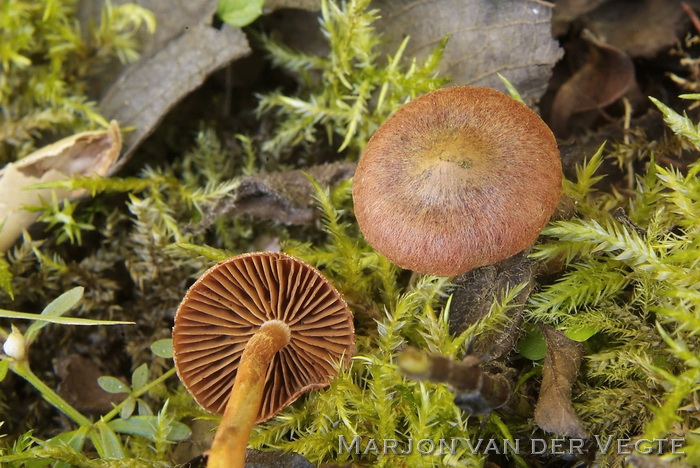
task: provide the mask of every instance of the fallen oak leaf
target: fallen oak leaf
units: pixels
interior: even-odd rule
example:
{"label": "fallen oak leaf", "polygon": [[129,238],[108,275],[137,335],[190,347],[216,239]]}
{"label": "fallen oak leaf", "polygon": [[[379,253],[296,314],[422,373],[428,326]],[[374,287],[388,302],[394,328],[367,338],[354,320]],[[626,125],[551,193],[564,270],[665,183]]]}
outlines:
{"label": "fallen oak leaf", "polygon": [[68,137],[38,150],[17,162],[7,164],[0,172],[0,221],[2,225],[0,232],[0,252],[5,252],[16,240],[38,217],[39,213],[27,211],[24,207],[41,204],[42,199],[52,199],[52,190],[58,200],[78,198],[84,194],[85,190],[47,189],[28,189],[33,185],[67,179],[73,176],[104,176],[115,163],[121,151],[121,137],[117,121],[112,121],[108,129],[104,130],[84,132]]}
{"label": "fallen oak leaf", "polygon": [[534,414],[534,423],[545,431],[573,438],[588,438],[587,432],[572,406],[571,401],[572,387],[576,379],[581,362],[583,351],[582,345],[566,337],[563,333],[548,326],[539,326],[547,344],[547,351],[543,367],[543,376],[538,399]]}

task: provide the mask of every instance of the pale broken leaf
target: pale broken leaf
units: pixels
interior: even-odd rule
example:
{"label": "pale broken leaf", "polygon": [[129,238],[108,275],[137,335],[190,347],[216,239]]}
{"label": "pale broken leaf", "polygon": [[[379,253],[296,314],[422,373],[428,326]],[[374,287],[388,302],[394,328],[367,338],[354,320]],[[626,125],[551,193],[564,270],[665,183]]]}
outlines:
{"label": "pale broken leaf", "polygon": [[571,402],[572,387],[576,379],[581,362],[583,351],[582,345],[566,337],[563,333],[548,326],[541,326],[540,328],[547,344],[547,352],[543,367],[543,376],[538,399],[534,414],[534,423],[545,431],[565,436],[577,438],[587,438],[587,433],[581,421],[573,409]]}
{"label": "pale broken leaf", "polygon": [[355,168],[355,163],[334,163],[309,168],[304,171],[298,170],[277,173],[259,174],[243,177],[233,191],[205,213],[202,220],[196,227],[197,229],[209,227],[220,215],[237,215],[248,214],[262,218],[273,219],[286,224],[308,224],[314,220],[317,212],[314,203],[314,189],[305,172],[322,186],[333,185],[353,176]]}
{"label": "pale broken leaf", "polygon": [[0,252],[6,251],[21,234],[23,230],[27,228],[35,221],[39,214],[25,210],[25,206],[40,205],[43,200],[51,199],[53,190],[58,200],[80,197],[85,191],[71,191],[62,189],[24,189],[35,184],[63,180],[73,176],[104,176],[115,163],[121,151],[121,141],[119,125],[113,120],[107,130],[83,132],[61,140],[43,148],[16,162],[7,164],[0,172],[0,221],[2,225],[0,232]]}
{"label": "pale broken leaf", "polygon": [[423,60],[429,55],[446,35],[450,36],[440,64],[440,75],[452,78],[452,84],[485,86],[505,91],[505,87],[496,74],[499,73],[507,78],[518,90],[526,103],[533,104],[544,94],[553,66],[563,53],[551,34],[550,23],[552,12],[552,3],[536,0],[504,0],[497,2],[490,0],[377,0],[371,5],[379,9],[382,17],[376,24],[376,28],[386,40],[385,52],[395,51],[406,35],[411,36],[404,56]]}
{"label": "pale broken leaf", "polygon": [[238,28],[224,27],[220,30],[206,24],[195,24],[167,43],[162,50],[126,69],[102,99],[99,105],[99,112],[109,118],[118,119],[125,127],[134,127],[133,131],[126,134],[124,140],[124,156],[110,173],[116,172],[129,158],[135,149],[147,136],[151,134],[170,109],[184,97],[202,84],[207,76],[234,60],[251,53],[245,34]]}
{"label": "pale broken leaf", "polygon": [[[142,60],[147,60],[158,51],[163,49],[168,43],[185,31],[197,24],[211,24],[215,14],[219,0],[139,0],[137,4],[153,13],[156,19],[157,27],[154,33],[139,32],[139,44],[141,48]],[[83,3],[97,4],[97,6],[92,6],[94,19],[98,15],[105,0],[98,1],[81,2],[81,8]],[[133,2],[133,0],[112,0],[113,4],[120,5]]]}

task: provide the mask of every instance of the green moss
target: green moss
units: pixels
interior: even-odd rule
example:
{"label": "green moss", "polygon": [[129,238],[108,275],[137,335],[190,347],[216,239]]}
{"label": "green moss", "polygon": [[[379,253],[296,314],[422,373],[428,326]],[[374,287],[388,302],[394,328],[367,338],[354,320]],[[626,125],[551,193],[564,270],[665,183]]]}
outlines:
{"label": "green moss", "polygon": [[[301,229],[247,217],[222,217],[205,232],[193,228],[209,206],[228,194],[243,176],[302,163],[277,157],[296,145],[324,139],[350,159],[357,157],[370,134],[400,103],[445,83],[435,75],[443,44],[422,64],[402,57],[406,42],[384,63],[377,50],[382,37],[371,27],[378,15],[365,0],[345,3],[323,2],[322,23],[330,48],[329,58],[298,54],[268,36],[259,38],[275,64],[301,77],[294,97],[273,92],[260,98],[260,117],[274,123],[271,139],[262,142],[247,136],[228,137],[202,125],[189,150],[160,167],[146,167],[132,177],[104,179],[81,178],[53,185],[87,189],[95,198],[78,203],[48,203],[43,209],[45,225],[33,228],[0,264],[0,285],[16,294],[12,309],[35,311],[74,286],[85,286],[85,295],[75,310],[76,315],[99,319],[134,320],[137,325],[115,334],[101,328],[45,327],[41,339],[52,346],[35,346],[31,359],[37,375],[53,377],[54,342],[74,351],[88,349],[109,375],[124,376],[147,365],[149,390],[132,398],[138,412],[139,399],[154,412],[151,433],[129,435],[95,424],[102,441],[99,455],[78,442],[88,429],[54,427],[55,410],[34,404],[40,417],[32,427],[11,420],[2,428],[11,435],[0,446],[0,459],[10,467],[40,456],[78,466],[161,466],[174,461],[166,429],[204,415],[172,375],[172,362],[149,352],[151,342],[169,336],[173,313],[191,281],[216,260],[254,249],[259,236],[279,238],[284,250],[318,267],[345,296],[357,318],[357,348],[351,364],[326,390],[313,391],[272,420],[256,428],[251,443],[256,447],[298,452],[317,464],[350,462],[376,466],[480,466],[486,459],[460,443],[453,455],[400,454],[411,440],[528,438],[536,429],[526,417],[505,413],[477,419],[461,412],[446,385],[409,381],[397,370],[396,354],[406,343],[459,360],[473,336],[505,326],[507,308],[520,290],[518,286],[495,299],[487,317],[457,337],[449,335],[450,284],[447,279],[405,273],[367,246],[352,215],[351,180],[331,188],[315,186],[321,221]],[[527,320],[548,323],[586,341],[585,363],[573,390],[576,408],[588,432],[605,436],[686,437],[686,463],[700,462],[694,395],[700,375],[698,352],[700,267],[700,165],[696,163],[683,171],[659,163],[677,147],[699,150],[700,134],[695,123],[659,104],[681,144],[658,145],[633,131],[631,141],[614,142],[590,157],[563,187],[577,209],[573,217],[549,223],[531,257],[562,266],[528,299]],[[102,121],[85,99],[85,77],[112,55],[126,61],[133,59],[133,30],[151,17],[138,7],[106,7],[100,26],[80,35],[72,21],[76,1],[48,1],[3,3],[0,55],[0,102],[7,117],[0,125],[1,156],[6,162],[29,151],[37,133],[95,125]],[[606,157],[628,171],[629,191],[622,194],[603,188]],[[538,364],[521,366],[519,391],[524,399],[536,397]],[[398,439],[397,451],[381,454],[383,439]],[[358,434],[360,454],[345,449]],[[633,174],[631,163],[648,163],[642,174]],[[48,26],[64,33],[62,39],[47,33]],[[103,417],[116,421],[123,407]],[[504,463],[526,463],[512,455]],[[367,449],[370,437],[381,444]]]}
{"label": "green moss", "polygon": [[[697,349],[700,326],[700,270],[698,266],[700,239],[700,178],[700,164],[693,162],[685,173],[650,161],[646,172],[636,178],[634,192],[627,197],[598,192],[592,187],[602,177],[595,174],[602,162],[603,148],[577,171],[578,180],[565,183],[565,192],[577,202],[578,217],[552,222],[543,232],[546,242],[536,247],[533,257],[544,261],[563,260],[567,268],[560,278],[531,296],[528,318],[556,325],[564,330],[593,326],[595,335],[588,340],[588,352],[575,404],[591,433],[626,437],[661,438],[674,436],[686,439],[688,458],[697,460],[697,441],[694,437],[696,408],[688,412],[686,405],[692,405],[700,363],[692,349]],[[674,133],[698,150],[698,128],[692,121],[654,100]],[[620,159],[619,150],[630,151],[631,147],[618,144],[609,158]],[[644,403],[649,400],[659,402],[650,406]]]}
{"label": "green moss", "polygon": [[[351,158],[356,158],[367,140],[378,126],[400,105],[416,96],[438,88],[448,81],[435,76],[446,38],[421,65],[414,59],[406,67],[403,53],[410,38],[406,38],[395,53],[384,61],[379,52],[381,38],[372,25],[379,17],[379,10],[369,8],[370,0],[351,0],[341,3],[321,0],[321,28],[328,41],[330,51],[327,58],[294,51],[269,36],[261,36],[260,40],[274,64],[295,74],[302,82],[301,90],[294,97],[278,92],[266,94],[261,97],[258,109],[260,113],[275,113],[279,122],[275,135],[261,145],[264,151],[277,153],[304,142],[312,142],[318,138],[318,127],[322,127],[329,142],[340,151],[348,147]],[[339,145],[333,141],[340,137]]]}
{"label": "green moss", "polygon": [[124,63],[137,59],[136,31],[143,25],[151,32],[155,29],[155,17],[142,7],[128,3],[114,7],[108,0],[102,10],[99,24],[90,26],[87,31],[82,30],[75,18],[78,0],[21,0],[0,2],[0,108],[3,116],[0,122],[0,162],[11,161],[32,151],[34,140],[44,132],[56,134],[66,130],[75,131],[94,126],[107,126],[105,119],[96,111],[95,105],[87,99],[88,78],[115,56]]}

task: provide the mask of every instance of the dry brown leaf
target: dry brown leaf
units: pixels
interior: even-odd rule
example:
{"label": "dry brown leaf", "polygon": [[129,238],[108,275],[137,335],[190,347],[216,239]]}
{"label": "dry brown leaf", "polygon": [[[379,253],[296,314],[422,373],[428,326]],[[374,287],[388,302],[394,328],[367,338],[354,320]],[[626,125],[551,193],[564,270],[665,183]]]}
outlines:
{"label": "dry brown leaf", "polygon": [[[681,38],[689,23],[689,19],[681,7],[682,0],[638,0],[633,2],[627,1],[609,1],[587,15],[584,20],[584,24],[607,43],[623,51],[628,55],[634,58],[650,58],[656,55],[659,51],[672,46]],[[691,0],[685,0],[690,4],[697,7],[700,2]]]}
{"label": "dry brown leaf", "polygon": [[104,391],[98,384],[98,378],[104,374],[93,360],[84,357],[77,354],[72,354],[55,360],[54,366],[56,373],[62,380],[58,388],[58,392],[65,400],[79,411],[99,415],[107,413],[117,404],[126,398],[126,394],[114,394]]}
{"label": "dry brown leaf", "polygon": [[376,23],[376,28],[387,41],[384,52],[393,53],[407,34],[411,37],[404,56],[423,58],[431,52],[445,35],[450,35],[440,66],[440,75],[452,78],[452,84],[484,86],[506,91],[496,74],[500,73],[513,83],[528,105],[536,102],[544,94],[553,66],[564,53],[552,37],[550,22],[552,11],[551,3],[538,0],[503,0],[496,2],[489,0],[376,0],[372,5],[380,10],[382,19]]}
{"label": "dry brown leaf", "polygon": [[118,120],[126,127],[134,127],[134,131],[124,134],[124,156],[111,172],[116,172],[129,158],[141,141],[151,134],[170,109],[185,96],[202,84],[208,75],[234,60],[251,53],[245,34],[238,28],[224,27],[219,30],[207,24],[199,23],[186,27],[185,31],[165,44],[162,49],[126,69],[101,100],[99,106],[99,111],[106,117]]}
{"label": "dry brown leaf", "polygon": [[566,21],[572,21],[589,12],[595,9],[609,0],[557,0],[554,4],[552,22]]}
{"label": "dry brown leaf", "polygon": [[303,171],[299,170],[284,172],[251,175],[242,178],[234,190],[205,213],[202,220],[194,229],[201,229],[209,227],[217,217],[224,215],[234,215],[250,214],[254,216],[276,220],[286,224],[308,224],[314,220],[318,211],[314,204],[313,187],[304,173],[308,174],[322,186],[333,185],[352,176],[355,169],[355,163],[334,163],[308,168]]}
{"label": "dry brown leaf", "polygon": [[40,189],[24,190],[24,188],[35,184],[60,180],[79,175],[86,176],[94,175],[104,176],[116,162],[121,150],[121,140],[119,127],[116,121],[112,121],[108,130],[83,132],[61,140],[43,148],[16,162],[7,164],[0,172],[0,222],[4,223],[0,232],[0,252],[6,251],[21,234],[23,230],[29,227],[38,217],[38,213],[28,211],[22,208],[29,205],[40,205],[42,200],[51,200],[53,190],[58,201],[79,196],[85,191],[72,191],[60,189]]}
{"label": "dry brown leaf", "polygon": [[601,43],[588,34],[590,49],[589,59],[586,64],[566,81],[559,89],[556,94],[552,105],[551,120],[552,131],[559,136],[566,136],[570,130],[570,118],[576,114],[596,109],[601,109],[621,98],[634,82],[634,65],[631,59],[622,51],[614,47]]}
{"label": "dry brown leaf", "polygon": [[583,352],[582,345],[566,337],[563,333],[548,326],[539,326],[547,344],[547,351],[543,367],[543,376],[539,396],[534,415],[534,423],[545,431],[570,437],[581,438],[589,437],[581,421],[573,409],[571,402],[572,387],[576,379],[581,361]]}

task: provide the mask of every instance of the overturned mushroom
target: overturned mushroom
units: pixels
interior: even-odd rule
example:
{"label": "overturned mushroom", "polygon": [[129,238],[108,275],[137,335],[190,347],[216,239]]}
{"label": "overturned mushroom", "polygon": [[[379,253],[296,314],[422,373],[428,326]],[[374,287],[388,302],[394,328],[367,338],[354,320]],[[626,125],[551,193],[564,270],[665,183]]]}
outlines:
{"label": "overturned mushroom", "polygon": [[531,245],[554,211],[560,197],[562,178],[561,162],[555,138],[545,123],[525,105],[493,89],[466,86],[441,89],[419,97],[400,108],[371,137],[357,166],[353,186],[353,199],[358,224],[369,244],[399,266],[423,273],[451,276],[510,257]]}
{"label": "overturned mushroom", "polygon": [[337,372],[335,362],[347,367],[354,349],[354,331],[352,315],[341,296],[318,270],[287,254],[263,252],[239,255],[212,267],[190,288],[177,311],[173,333],[174,357],[178,375],[198,403],[208,411],[224,414],[209,454],[209,467],[243,467],[247,443],[254,424],[269,419],[308,390],[327,386]]}

